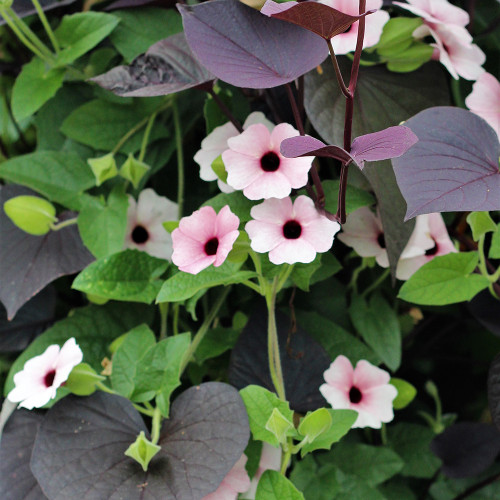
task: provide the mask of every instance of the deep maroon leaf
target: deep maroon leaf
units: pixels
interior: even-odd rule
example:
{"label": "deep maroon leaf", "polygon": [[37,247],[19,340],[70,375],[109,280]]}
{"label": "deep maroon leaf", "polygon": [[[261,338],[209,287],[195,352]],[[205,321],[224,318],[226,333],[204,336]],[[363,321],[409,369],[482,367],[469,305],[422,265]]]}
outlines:
{"label": "deep maroon leaf", "polygon": [[[29,189],[14,185],[0,186],[0,300],[7,310],[8,318],[12,319],[21,306],[48,284],[58,277],[75,273],[87,266],[94,258],[84,246],[79,235],[76,225],[69,226],[58,231],[52,231],[43,236],[33,236],[17,228],[4,213],[3,208],[4,202],[17,195],[35,194]],[[67,211],[59,216],[60,220],[65,220],[76,215]]]}
{"label": "deep maroon leaf", "polygon": [[141,430],[149,434],[140,415],[126,398],[99,392],[87,398],[67,397],[55,405],[49,412],[39,431],[33,451],[31,465],[33,473],[50,500],[66,500],[70,498],[85,500],[95,499],[118,500],[197,500],[214,491],[244,451],[249,437],[249,428],[245,407],[237,391],[229,385],[213,382],[190,388],[176,399],[171,408],[171,417],[163,426],[159,443],[163,448],[152,460],[146,473],[134,460],[125,456],[124,452]]}
{"label": "deep maroon leaf", "polygon": [[271,0],[267,0],[260,12],[271,17],[283,20],[300,26],[318,35],[327,40],[337,35],[345,32],[350,26],[361,18],[376,11],[375,10],[369,11],[361,15],[352,16],[341,12],[329,6],[318,3],[314,1],[306,1],[298,3],[294,1],[283,3],[277,3]]}
{"label": "deep maroon leaf", "polygon": [[146,53],[138,57],[128,66],[118,66],[106,73],[93,78],[92,81],[120,96],[133,97],[144,97],[163,95],[177,92],[214,80],[215,76],[201,66],[193,56],[183,33],[178,33],[156,43],[150,47]]}
{"label": "deep maroon leaf", "polygon": [[5,426],[1,440],[0,453],[0,499],[5,500],[41,500],[46,498],[31,471],[30,466],[31,453],[37,432],[43,418],[42,414],[34,411],[20,410],[15,410]]}
{"label": "deep maroon leaf", "polygon": [[25,304],[18,312],[12,321],[8,321],[5,309],[0,304],[0,352],[19,352],[26,348],[37,335],[43,332],[54,319],[55,308],[56,304],[56,296],[54,288],[49,286],[36,295]]}
{"label": "deep maroon leaf", "polygon": [[489,369],[487,387],[488,385],[488,402],[493,422],[500,431],[500,354],[498,354],[492,362]]}
{"label": "deep maroon leaf", "polygon": [[104,10],[109,11],[120,9],[135,8],[142,6],[153,6],[169,8],[170,7],[174,7],[176,2],[175,0],[117,0],[106,7]]}
{"label": "deep maroon leaf", "polygon": [[408,207],[406,215],[406,220],[421,214],[437,212],[500,210],[500,172],[499,167],[500,145],[497,134],[484,120],[468,110],[452,107],[435,107],[421,112],[405,123],[419,138],[418,144],[402,157],[393,161],[397,181]]}
{"label": "deep maroon leaf", "polygon": [[[398,124],[422,110],[432,106],[445,105],[449,102],[447,78],[439,65],[430,62],[416,71],[404,74],[391,72],[381,65],[360,68],[358,84],[355,96],[353,128],[353,137],[372,133]],[[385,240],[393,272],[398,260],[413,230],[413,221],[403,222],[406,209],[406,204],[397,185],[391,162],[385,161],[366,166],[363,173],[368,179],[376,195],[384,228]],[[305,104],[307,113],[314,127],[324,141],[331,144],[343,144],[345,99],[340,90],[331,64],[323,64],[323,74],[312,71],[305,78]],[[349,75],[351,63],[345,58],[339,57],[340,69],[344,75]]]}
{"label": "deep maroon leaf", "polygon": [[493,297],[489,290],[484,290],[475,296],[472,300],[467,303],[468,308],[474,317],[488,330],[495,335],[500,337],[500,301]]}
{"label": "deep maroon leaf", "polygon": [[[22,18],[31,15],[36,14],[36,9],[34,8],[32,0],[14,0],[12,8],[18,16]],[[74,3],[77,0],[39,0],[41,6],[44,11],[48,11],[58,7],[60,7]],[[6,24],[4,19],[0,15],[0,25]]]}
{"label": "deep maroon leaf", "polygon": [[494,427],[488,424],[472,422],[462,422],[453,425],[434,438],[430,446],[432,452],[443,461],[442,472],[447,476],[453,478],[461,478],[474,476],[480,474],[493,464],[500,450],[500,432]]}
{"label": "deep maroon leaf", "polygon": [[[325,401],[319,391],[319,387],[324,381],[323,374],[330,364],[330,359],[325,350],[303,330],[299,327],[295,333],[290,332],[291,321],[284,313],[277,312],[276,316],[280,354],[285,385],[285,392],[291,408],[296,411],[303,413],[325,406]],[[238,341],[232,352],[228,376],[231,384],[240,389],[252,384],[260,385],[274,392],[273,384],[270,376],[267,349],[267,321],[268,315],[264,304],[260,304],[255,310],[242,332]]]}
{"label": "deep maroon leaf", "polygon": [[183,18],[185,34],[192,51],[200,62],[220,79],[239,87],[260,88],[269,88],[287,83],[306,73],[320,64],[325,58],[328,52],[327,46],[321,38],[296,25],[268,17],[238,1],[230,0],[213,0],[196,6],[178,5]]}

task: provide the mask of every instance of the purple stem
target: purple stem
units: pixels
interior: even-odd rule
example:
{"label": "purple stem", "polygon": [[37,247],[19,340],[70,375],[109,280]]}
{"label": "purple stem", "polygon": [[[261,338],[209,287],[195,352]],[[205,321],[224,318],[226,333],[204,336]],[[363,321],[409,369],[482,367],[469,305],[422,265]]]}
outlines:
{"label": "purple stem", "polygon": [[216,93],[215,93],[213,89],[206,90],[212,97],[221,110],[231,122],[235,127],[239,133],[243,133],[243,128],[239,121],[237,120],[229,109]]}

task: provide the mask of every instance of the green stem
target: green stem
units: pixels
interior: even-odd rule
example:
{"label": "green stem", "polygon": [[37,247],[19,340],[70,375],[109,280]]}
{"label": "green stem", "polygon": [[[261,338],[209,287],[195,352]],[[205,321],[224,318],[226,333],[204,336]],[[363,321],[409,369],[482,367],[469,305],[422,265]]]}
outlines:
{"label": "green stem", "polygon": [[72,225],[77,224],[77,218],[72,218],[55,224],[51,224],[51,230],[56,231],[60,230],[64,228]]}
{"label": "green stem", "polygon": [[158,112],[154,112],[149,118],[143,137],[141,145],[140,153],[139,154],[138,161],[142,162],[144,158],[146,152],[150,134],[156,118]]}
{"label": "green stem", "polygon": [[348,289],[353,289],[355,294],[358,294],[357,280],[358,280],[359,275],[362,271],[368,267],[367,262],[364,258],[363,258],[359,267],[358,267],[354,270],[350,281],[348,285]]}
{"label": "green stem", "polygon": [[250,288],[256,292],[261,295],[263,295],[262,290],[261,292],[261,287],[255,283],[249,280],[245,280],[247,281],[242,282],[242,284]]}
{"label": "green stem", "polygon": [[275,304],[278,287],[278,277],[275,277],[271,287],[266,294],[266,300],[268,312],[268,349],[269,367],[272,381],[278,396],[281,400],[286,401],[284,382],[282,371],[278,338],[277,331],[275,313]]}
{"label": "green stem", "polygon": [[152,418],[152,422],[151,441],[153,444],[157,444],[159,440],[160,434],[160,430],[162,418],[161,413],[158,407],[155,407],[153,411]]}
{"label": "green stem", "polygon": [[173,334],[174,336],[179,334],[179,322],[180,306],[177,302],[174,306],[173,311]]}
{"label": "green stem", "polygon": [[386,446],[388,442],[387,433],[387,429],[385,424],[383,423],[382,422],[381,431],[381,440],[383,445]]}
{"label": "green stem", "polygon": [[203,339],[210,327],[218,312],[225,300],[231,289],[230,285],[224,289],[217,299],[195,335],[191,344],[185,355],[181,365],[180,374],[184,371],[191,359],[197,348]]}
{"label": "green stem", "polygon": [[184,195],[184,160],[182,144],[182,130],[179,112],[176,100],[172,100],[172,104],[173,116],[175,132],[175,136],[177,155],[178,177],[178,192],[177,196],[178,210],[178,218],[180,219],[183,213]]}
{"label": "green stem", "polygon": [[166,302],[164,303],[160,303],[159,305],[160,317],[160,330],[159,339],[162,340],[166,338],[167,334],[167,321],[169,308],[169,304],[170,303]]}
{"label": "green stem", "polygon": [[38,0],[32,0],[33,5],[34,5],[39,17],[56,53],[59,53],[60,49],[59,44],[43,10]]}
{"label": "green stem", "polygon": [[390,274],[390,269],[387,269],[381,274],[377,280],[376,280],[361,293],[361,297],[365,297],[378,287],[379,285],[385,281]]}
{"label": "green stem", "polygon": [[288,438],[287,443],[286,450],[284,450],[282,454],[281,465],[280,474],[285,475],[291,458],[292,452],[292,447],[293,445],[292,438]]}
{"label": "green stem", "polygon": [[95,385],[97,389],[110,394],[115,394],[117,393],[103,383],[99,381],[95,383]]}
{"label": "green stem", "polygon": [[277,288],[277,293],[280,291],[285,284],[292,272],[294,267],[295,266],[286,264],[284,268],[280,274],[278,283]]}
{"label": "green stem", "polygon": [[123,145],[149,121],[150,117],[146,117],[129,130],[118,142],[111,152],[113,155],[119,152]]}
{"label": "green stem", "polygon": [[142,406],[138,404],[132,403],[135,409],[141,413],[150,417],[154,416],[153,415],[153,410],[147,409]]}
{"label": "green stem", "polygon": [[259,257],[256,252],[251,249],[250,248],[249,253],[255,268],[258,278],[260,290],[260,295],[266,295],[268,287],[268,283],[265,279],[262,274],[262,265]]}

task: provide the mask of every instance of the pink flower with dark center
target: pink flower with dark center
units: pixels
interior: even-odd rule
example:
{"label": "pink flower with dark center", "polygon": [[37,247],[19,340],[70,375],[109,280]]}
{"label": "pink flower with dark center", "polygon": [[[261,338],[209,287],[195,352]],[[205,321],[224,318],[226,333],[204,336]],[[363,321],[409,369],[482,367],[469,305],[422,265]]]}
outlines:
{"label": "pink flower with dark center", "polygon": [[83,353],[73,337],[65,342],[62,348],[58,345],[50,345],[43,353],[28,360],[21,371],[15,374],[13,378],[15,386],[6,397],[14,403],[20,402],[19,406],[28,409],[38,408],[43,406],[56,396],[57,389],[67,380],[72,369],[82,361]]}
{"label": "pink flower with dark center", "polygon": [[345,223],[342,227],[342,232],[336,237],[341,241],[348,246],[352,247],[360,257],[375,257],[376,261],[380,266],[385,268],[389,267],[388,256],[385,241],[384,233],[381,221],[379,217],[367,207],[362,207],[349,214]]}
{"label": "pink flower with dark center", "polygon": [[227,173],[227,183],[235,189],[242,190],[245,196],[252,200],[275,198],[284,198],[291,193],[292,188],[296,189],[302,187],[307,183],[308,175],[314,157],[286,158],[280,153],[280,145],[282,140],[299,135],[298,131],[289,124],[284,123],[277,125],[271,132],[264,124],[255,124],[250,126],[241,134],[228,140],[229,149],[222,153],[222,157]]}
{"label": "pink flower with dark center", "polygon": [[331,221],[317,211],[312,200],[308,197],[302,195],[297,198],[293,204],[291,198],[277,199],[269,199],[251,209],[252,220],[246,224],[245,229],[251,240],[251,248],[257,252],[262,253],[269,252],[269,260],[275,264],[309,263],[313,261],[317,253],[326,252],[331,248],[334,236],[340,229],[340,225],[336,222]]}
{"label": "pink flower with dark center", "polygon": [[238,500],[238,494],[247,491],[250,487],[250,479],[245,468],[247,458],[245,454],[243,454],[226,476],[215,492],[205,496],[202,500]]}
{"label": "pink flower with dark center", "polygon": [[382,423],[390,422],[394,417],[392,401],[397,397],[397,389],[389,383],[390,379],[389,373],[373,365],[365,360],[359,360],[354,369],[347,356],[339,355],[324,373],[326,383],[320,386],[320,392],[334,409],[351,409],[358,412],[358,417],[352,428],[363,427],[381,428]]}
{"label": "pink flower with dark center", "polygon": [[[219,179],[212,168],[212,164],[228,147],[227,141],[232,137],[238,136],[239,132],[231,122],[229,122],[221,126],[217,127],[202,141],[200,150],[195,154],[194,159],[200,166],[200,178],[206,181],[212,181],[217,180],[219,188],[224,192],[231,192],[235,190]],[[264,124],[270,132],[274,129],[274,124],[268,120],[262,112],[252,112],[247,118],[242,126],[244,130],[254,124]]]}
{"label": "pink flower with dark center", "polygon": [[129,195],[129,205],[127,215],[127,227],[124,248],[135,249],[143,251],[155,257],[170,260],[172,253],[172,240],[171,235],[164,229],[162,222],[177,220],[178,216],[178,205],[166,198],[159,196],[151,189],[144,189],[140,194],[137,202]]}
{"label": "pink flower with dark center", "polygon": [[225,205],[217,215],[212,207],[204,207],[194,212],[191,216],[182,218],[178,227],[172,232],[173,246],[172,260],[181,270],[195,275],[212,264],[216,267],[220,266],[225,260],[239,234],[238,227],[240,222],[238,217],[232,213],[228,205]]}
{"label": "pink flower with dark center", "polygon": [[496,131],[500,138],[500,82],[492,75],[488,73],[483,73],[474,84],[472,93],[466,98],[465,103],[470,110],[482,118]]}
{"label": "pink flower with dark center", "polygon": [[453,252],[457,252],[449,236],[441,214],[436,213],[417,216],[414,230],[398,262],[396,273],[396,277],[401,280],[407,280],[422,266],[437,256],[444,255]]}
{"label": "pink flower with dark center", "polygon": [[[383,4],[383,0],[367,0],[366,5],[366,10],[377,10],[377,12],[366,16],[365,33],[363,48],[371,47],[375,45],[379,42],[384,26],[388,21],[390,16],[387,12],[380,10]],[[336,55],[342,55],[355,51],[359,25],[359,21],[354,23],[345,33],[332,37],[331,42]],[[359,2],[351,0],[319,0],[320,3],[336,9],[341,12],[350,15],[359,15]]]}

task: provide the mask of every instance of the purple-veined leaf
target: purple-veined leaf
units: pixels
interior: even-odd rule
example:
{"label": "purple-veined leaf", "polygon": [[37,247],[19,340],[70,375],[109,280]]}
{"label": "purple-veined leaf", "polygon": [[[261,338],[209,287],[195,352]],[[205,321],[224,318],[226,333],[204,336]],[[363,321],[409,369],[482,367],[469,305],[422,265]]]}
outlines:
{"label": "purple-veined leaf", "polygon": [[176,2],[175,0],[117,0],[106,7],[104,10],[109,11],[120,9],[137,8],[143,6],[153,6],[169,8],[174,7]]}
{"label": "purple-veined leaf", "polygon": [[[94,258],[84,246],[79,235],[76,225],[69,226],[58,231],[51,231],[43,236],[34,236],[26,233],[14,225],[6,215],[3,209],[4,202],[15,196],[35,193],[28,189],[17,185],[0,186],[0,300],[6,308],[8,318],[12,319],[20,307],[47,285],[58,277],[75,273],[87,266]],[[76,214],[69,212],[65,212],[58,217],[61,221],[71,218]]]}
{"label": "purple-veined leaf", "polygon": [[328,47],[321,38],[296,25],[268,17],[238,1],[230,0],[213,0],[196,6],[177,5],[183,17],[185,34],[192,51],[200,62],[220,79],[236,86],[252,88],[269,88],[287,83],[306,73],[320,64],[328,54]]}
{"label": "purple-veined leaf", "polygon": [[225,476],[243,453],[249,439],[249,424],[244,404],[237,391],[227,384],[212,382],[189,388],[173,402],[170,417],[163,425],[158,443],[162,448],[151,461],[146,472],[132,459],[123,454],[141,431],[150,437],[141,416],[128,400],[119,396],[99,392],[87,398],[70,396],[55,404],[46,416],[37,435],[31,461],[32,471],[50,500],[84,499],[131,500],[159,499],[166,500],[194,500],[202,498],[215,490]]}
{"label": "purple-veined leaf", "polygon": [[475,318],[485,328],[498,337],[500,337],[500,301],[493,296],[489,290],[484,290],[475,296],[472,300],[467,303],[468,309]]}
{"label": "purple-veined leaf", "polygon": [[349,29],[351,25],[363,17],[376,11],[374,9],[363,14],[354,16],[346,14],[326,5],[313,1],[277,3],[271,0],[267,0],[260,12],[271,17],[283,20],[300,26],[320,36],[326,40],[344,32]]}
{"label": "purple-veined leaf", "polygon": [[[31,15],[36,14],[36,9],[34,8],[32,0],[13,0],[12,8],[18,16],[22,18]],[[53,9],[74,3],[77,0],[39,0],[40,5],[44,11],[48,11]],[[0,25],[6,24],[5,20],[0,16]]]}
{"label": "purple-veined leaf", "polygon": [[499,167],[500,145],[497,134],[483,119],[469,111],[452,107],[434,107],[421,112],[405,123],[419,138],[418,144],[402,157],[393,161],[394,170],[399,187],[407,203],[406,220],[421,214],[437,212],[500,210],[500,172]]}
{"label": "purple-veined leaf", "polygon": [[118,95],[126,97],[146,97],[164,95],[181,91],[214,80],[216,77],[198,63],[192,54],[183,33],[178,33],[156,43],[149,48],[145,54],[139,56],[128,66],[118,66],[107,72],[91,79],[100,86]]}
{"label": "purple-veined leaf", "polygon": [[488,403],[492,418],[492,420],[498,430],[500,430],[500,352],[493,360],[489,368],[487,385],[488,389]]}
{"label": "purple-veined leaf", "polygon": [[389,159],[401,156],[418,141],[417,137],[408,127],[400,126],[394,126],[378,132],[357,137],[353,142],[350,153],[339,147],[334,145],[326,145],[320,141],[308,136],[299,136],[283,140],[281,144],[281,152],[284,156],[289,157],[306,156],[310,155],[330,157],[347,163],[354,161],[363,171],[365,161],[377,161]]}

